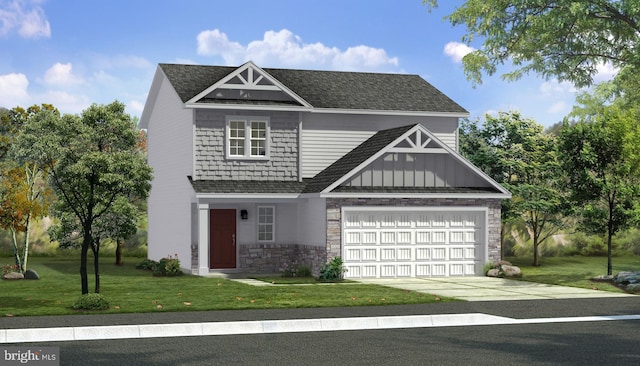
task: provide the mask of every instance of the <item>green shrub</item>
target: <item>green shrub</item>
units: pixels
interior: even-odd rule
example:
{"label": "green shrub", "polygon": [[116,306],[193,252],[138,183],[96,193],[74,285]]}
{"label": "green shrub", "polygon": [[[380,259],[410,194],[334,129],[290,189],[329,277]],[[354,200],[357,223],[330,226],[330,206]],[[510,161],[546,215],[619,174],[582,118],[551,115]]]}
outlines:
{"label": "green shrub", "polygon": [[343,261],[340,256],[335,257],[329,262],[323,265],[320,269],[320,274],[319,279],[323,281],[339,281],[343,279],[343,274],[347,271],[343,266]]}
{"label": "green shrub", "polygon": [[305,265],[301,265],[294,261],[293,263],[285,263],[280,269],[283,277],[310,277],[312,274],[310,267]]}
{"label": "green shrub", "polygon": [[160,260],[156,266],[152,269],[154,276],[178,276],[183,274],[183,273],[180,267],[180,262],[178,258],[177,254],[174,256],[169,256]]}
{"label": "green shrub", "polygon": [[144,259],[136,265],[137,270],[138,269],[149,270],[153,270],[158,266],[158,262],[150,259]]}
{"label": "green shrub", "polygon": [[599,256],[606,255],[607,251],[606,245],[601,237],[595,236],[589,236],[585,234],[581,233],[575,233],[571,239],[572,244],[578,251],[581,255],[590,256]]}
{"label": "green shrub", "polygon": [[73,310],[105,310],[109,308],[109,303],[101,294],[97,293],[93,293],[89,294],[85,294],[75,300],[72,306]]}

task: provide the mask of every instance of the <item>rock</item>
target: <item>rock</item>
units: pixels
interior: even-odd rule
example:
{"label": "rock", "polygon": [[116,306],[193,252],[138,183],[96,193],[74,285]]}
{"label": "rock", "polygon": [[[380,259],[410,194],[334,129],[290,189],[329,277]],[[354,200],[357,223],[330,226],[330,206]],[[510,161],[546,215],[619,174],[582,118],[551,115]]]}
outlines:
{"label": "rock", "polygon": [[27,279],[39,280],[40,278],[38,274],[35,270],[29,269],[28,269],[25,271],[24,278]]}
{"label": "rock", "polygon": [[24,275],[22,273],[18,272],[11,272],[4,274],[1,279],[12,280],[24,279]]}
{"label": "rock", "polygon": [[486,276],[491,277],[498,277],[500,276],[500,272],[499,269],[495,268],[491,268],[493,269],[488,270]]}
{"label": "rock", "polygon": [[630,293],[640,293],[640,283],[633,283],[635,284],[630,284],[625,287],[625,291],[629,292]]}
{"label": "rock", "polygon": [[522,275],[521,269],[519,267],[510,265],[502,265],[501,268],[502,272],[503,272],[505,277],[521,277]]}
{"label": "rock", "polygon": [[616,274],[613,278],[613,281],[618,284],[624,284],[622,285],[640,283],[640,272],[636,272],[624,271],[625,272],[620,272]]}

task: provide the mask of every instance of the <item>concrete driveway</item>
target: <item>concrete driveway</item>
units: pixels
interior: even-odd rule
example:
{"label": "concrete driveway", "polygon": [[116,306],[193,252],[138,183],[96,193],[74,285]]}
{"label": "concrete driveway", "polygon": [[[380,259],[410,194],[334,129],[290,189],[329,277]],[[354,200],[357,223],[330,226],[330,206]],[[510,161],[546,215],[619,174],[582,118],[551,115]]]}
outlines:
{"label": "concrete driveway", "polygon": [[544,284],[508,279],[484,277],[461,277],[382,279],[362,279],[357,281],[362,283],[379,285],[448,297],[452,297],[468,301],[489,301],[522,300],[558,299],[577,298],[625,297],[636,296],[630,294],[562,286]]}

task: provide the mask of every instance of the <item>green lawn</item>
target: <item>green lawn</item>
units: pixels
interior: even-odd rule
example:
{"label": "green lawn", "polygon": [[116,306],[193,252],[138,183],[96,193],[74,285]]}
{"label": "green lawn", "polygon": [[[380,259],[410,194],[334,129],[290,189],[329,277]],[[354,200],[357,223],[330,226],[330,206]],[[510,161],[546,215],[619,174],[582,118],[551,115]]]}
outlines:
{"label": "green lawn", "polygon": [[[101,292],[110,303],[110,309],[99,313],[121,313],[250,309],[355,306],[405,304],[454,301],[447,298],[379,286],[349,283],[321,284],[305,286],[268,286],[258,287],[218,278],[205,278],[187,275],[176,277],[153,277],[149,271],[134,269],[140,258],[125,258],[125,266],[114,266],[114,257],[101,258]],[[79,314],[70,307],[80,293],[79,259],[66,257],[30,257],[29,268],[36,270],[42,279],[36,280],[0,281],[0,316],[23,316]],[[12,258],[0,258],[0,264],[10,263]],[[89,274],[90,292],[93,288],[93,276]],[[92,258],[90,258],[90,274],[93,270]]]}
{"label": "green lawn", "polygon": [[[606,282],[595,282],[590,279],[600,275],[605,275],[607,271],[607,257],[599,257],[569,256],[571,257],[544,257],[540,259],[541,266],[537,267],[532,266],[533,260],[528,257],[511,257],[506,259],[515,265],[520,267],[523,273],[522,280],[543,283],[585,288],[595,288],[602,290],[618,292],[623,291]],[[613,257],[612,261],[613,267],[613,274],[623,271],[640,271],[640,256],[627,256]]]}

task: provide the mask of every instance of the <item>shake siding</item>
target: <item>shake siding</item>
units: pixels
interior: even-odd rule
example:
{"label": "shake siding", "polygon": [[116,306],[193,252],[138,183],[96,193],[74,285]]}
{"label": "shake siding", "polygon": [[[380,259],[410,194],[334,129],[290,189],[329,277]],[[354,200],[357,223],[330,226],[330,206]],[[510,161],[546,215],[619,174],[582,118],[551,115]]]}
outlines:
{"label": "shake siding", "polygon": [[[299,114],[295,112],[258,112],[223,110],[196,110],[195,135],[195,179],[287,181],[298,180],[298,140]],[[231,115],[269,117],[270,124],[269,158],[264,160],[238,159],[227,159],[225,155],[226,144],[225,140],[226,124],[226,117]]]}
{"label": "shake siding", "polygon": [[389,116],[370,115],[304,114],[303,118],[302,137],[303,145],[301,149],[302,159],[302,178],[311,178],[379,131],[391,128],[420,123],[433,133],[436,137],[453,149],[457,151],[457,132],[458,122],[457,118],[435,117]]}
{"label": "shake siding", "polygon": [[156,101],[148,131],[148,161],[153,170],[153,178],[148,205],[148,239],[149,243],[148,254],[149,258],[156,260],[166,256],[178,254],[184,268],[189,268],[190,247],[197,238],[192,238],[191,211],[191,203],[194,198],[187,176],[192,174],[192,110],[182,109],[182,104],[167,80],[163,79]]}

